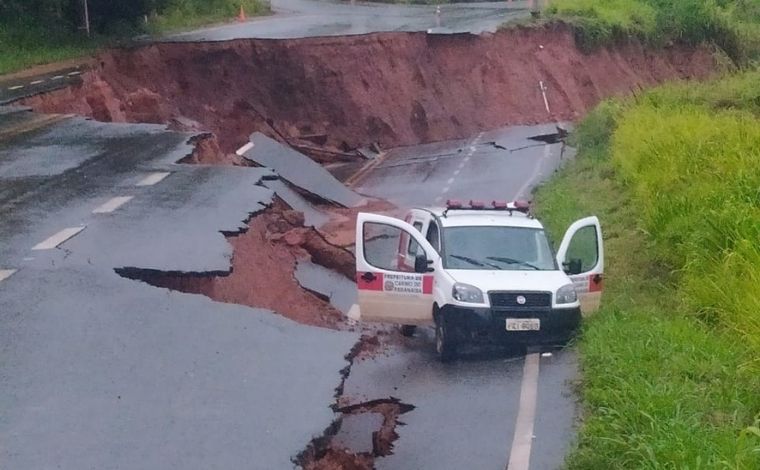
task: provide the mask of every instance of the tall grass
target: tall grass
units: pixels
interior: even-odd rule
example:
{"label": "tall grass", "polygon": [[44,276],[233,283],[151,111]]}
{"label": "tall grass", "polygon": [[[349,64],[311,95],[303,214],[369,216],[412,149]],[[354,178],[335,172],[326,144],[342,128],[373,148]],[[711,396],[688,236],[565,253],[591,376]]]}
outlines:
{"label": "tall grass", "polygon": [[685,311],[696,312],[706,322],[727,326],[740,338],[756,347],[760,357],[760,242],[760,121],[752,114],[738,110],[715,112],[695,104],[662,107],[650,100],[628,110],[620,121],[614,137],[613,157],[622,177],[629,185],[640,211],[640,224],[650,235],[656,255],[679,272],[681,297]]}
{"label": "tall grass", "polygon": [[707,42],[715,43],[728,53],[736,62],[745,63],[760,57],[760,0],[740,0],[736,1],[720,0],[554,0],[546,11],[550,17],[562,19],[575,25],[580,46],[592,48],[631,36],[659,45],[674,41],[696,44]]}

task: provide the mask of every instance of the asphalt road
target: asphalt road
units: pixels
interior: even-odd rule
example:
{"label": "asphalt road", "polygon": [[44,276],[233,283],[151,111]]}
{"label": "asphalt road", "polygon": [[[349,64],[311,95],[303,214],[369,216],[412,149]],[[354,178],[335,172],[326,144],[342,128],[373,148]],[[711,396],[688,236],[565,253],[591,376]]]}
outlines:
{"label": "asphalt road", "polygon": [[57,70],[55,72],[36,75],[29,77],[4,79],[0,76],[0,105],[5,105],[26,97],[41,93],[63,88],[81,83],[81,75],[85,69],[83,65],[82,67],[70,67]]}
{"label": "asphalt road", "polygon": [[[571,383],[577,372],[574,350],[552,350],[510,351],[473,349],[455,364],[440,364],[434,355],[432,331],[424,330],[376,358],[355,362],[344,388],[344,399],[351,403],[395,397],[416,408],[400,417],[405,424],[397,429],[399,436],[392,455],[376,462],[379,469],[420,469],[465,468],[504,469],[512,457],[512,469],[550,470],[560,467],[572,438],[576,412]],[[549,177],[567,159],[572,157],[572,149],[562,149],[562,144],[545,144],[527,138],[556,131],[553,125],[512,127],[484,133],[469,139],[393,150],[356,185],[357,192],[388,199],[400,207],[427,206],[443,203],[448,198],[482,200],[528,198],[533,187]],[[516,442],[529,443],[528,457],[512,455]],[[519,420],[531,423],[530,436],[516,436]],[[531,401],[535,404],[535,414],[528,413]],[[538,379],[533,383],[525,377],[535,375]]]}
{"label": "asphalt road", "polygon": [[325,36],[355,35],[376,32],[399,31],[414,32],[425,31],[436,34],[468,33],[477,34],[494,31],[504,22],[529,16],[528,1],[505,2],[459,3],[440,5],[439,14],[435,5],[400,5],[381,3],[343,2],[312,0],[271,0],[274,16],[257,18],[247,21],[166,36],[163,41],[220,41],[241,38],[263,38],[280,39]]}
{"label": "asphalt road", "polygon": [[221,232],[239,231],[246,219],[271,201],[272,191],[258,184],[271,171],[263,168],[224,167],[174,164],[191,150],[186,143],[192,135],[166,131],[162,126],[99,123],[78,118],[45,119],[28,111],[0,108],[0,363],[0,460],[2,468],[127,469],[291,468],[293,458],[336,419],[331,406],[346,354],[358,339],[356,334],[303,326],[268,311],[213,302],[204,296],[177,293],[120,277],[115,270],[122,267],[183,272],[224,272],[230,269],[231,249]]}
{"label": "asphalt road", "polygon": [[[272,0],[273,15],[175,34],[159,38],[137,37],[137,43],[147,43],[156,41],[175,42],[222,41],[243,38],[260,38],[279,39],[366,34],[376,32],[400,31],[417,32],[425,31],[434,34],[470,33],[477,34],[494,31],[504,22],[529,16],[528,1],[468,3],[453,3],[440,6],[440,14],[436,13],[436,7],[423,5],[399,5],[378,3],[344,2],[321,0]],[[6,105],[26,97],[80,83],[80,76],[89,66],[83,65],[79,67],[69,67],[44,74],[21,78],[0,79],[0,105]]]}

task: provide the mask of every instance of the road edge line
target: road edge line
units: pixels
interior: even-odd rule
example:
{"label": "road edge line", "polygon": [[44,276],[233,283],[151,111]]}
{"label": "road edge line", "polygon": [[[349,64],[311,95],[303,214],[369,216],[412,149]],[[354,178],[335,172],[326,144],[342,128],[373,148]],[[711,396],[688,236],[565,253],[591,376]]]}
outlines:
{"label": "road edge line", "polygon": [[526,355],[525,359],[520,396],[519,407],[509,459],[506,470],[529,470],[531,450],[534,437],[533,433],[534,429],[540,359],[540,354],[537,352]]}

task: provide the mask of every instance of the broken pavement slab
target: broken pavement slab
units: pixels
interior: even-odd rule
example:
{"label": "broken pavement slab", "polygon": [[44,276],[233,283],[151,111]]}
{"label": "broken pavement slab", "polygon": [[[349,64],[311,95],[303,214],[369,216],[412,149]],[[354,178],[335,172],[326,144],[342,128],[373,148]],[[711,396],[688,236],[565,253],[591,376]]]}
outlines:
{"label": "broken pavement slab", "polygon": [[357,207],[366,201],[358,194],[352,191],[345,186],[320,165],[308,157],[260,133],[256,132],[249,137],[253,147],[244,153],[245,158],[272,169],[288,182],[306,191],[319,197],[346,207]]}
{"label": "broken pavement slab", "polygon": [[304,214],[304,225],[319,228],[330,220],[330,216],[317,208],[280,178],[276,180],[266,180],[262,182],[264,186],[272,190],[291,208]]}
{"label": "broken pavement slab", "polygon": [[348,279],[342,274],[335,271],[311,262],[305,261],[298,261],[295,276],[300,285],[307,290],[314,292],[328,299],[332,305],[346,315],[357,301],[357,295],[356,284]]}

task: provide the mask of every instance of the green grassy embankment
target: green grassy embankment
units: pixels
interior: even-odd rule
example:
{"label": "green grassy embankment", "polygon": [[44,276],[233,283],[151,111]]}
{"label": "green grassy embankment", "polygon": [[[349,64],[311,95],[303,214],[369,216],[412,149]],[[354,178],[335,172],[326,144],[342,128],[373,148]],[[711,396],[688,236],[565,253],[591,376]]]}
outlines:
{"label": "green grassy embankment", "polygon": [[606,238],[607,281],[602,310],[587,320],[579,344],[583,379],[579,388],[585,411],[577,445],[567,460],[570,469],[730,468],[760,469],[760,208],[760,72],[749,72],[712,83],[673,85],[658,88],[635,99],[606,102],[589,115],[576,132],[579,157],[536,193],[538,212],[556,238],[572,220],[592,213],[601,217]]}
{"label": "green grassy embankment", "polygon": [[760,58],[760,0],[552,0],[545,13],[548,18],[561,20],[574,25],[579,45],[586,48],[593,48],[632,36],[652,44],[663,45],[673,41],[695,44],[710,42],[720,46],[735,62],[743,64]]}

